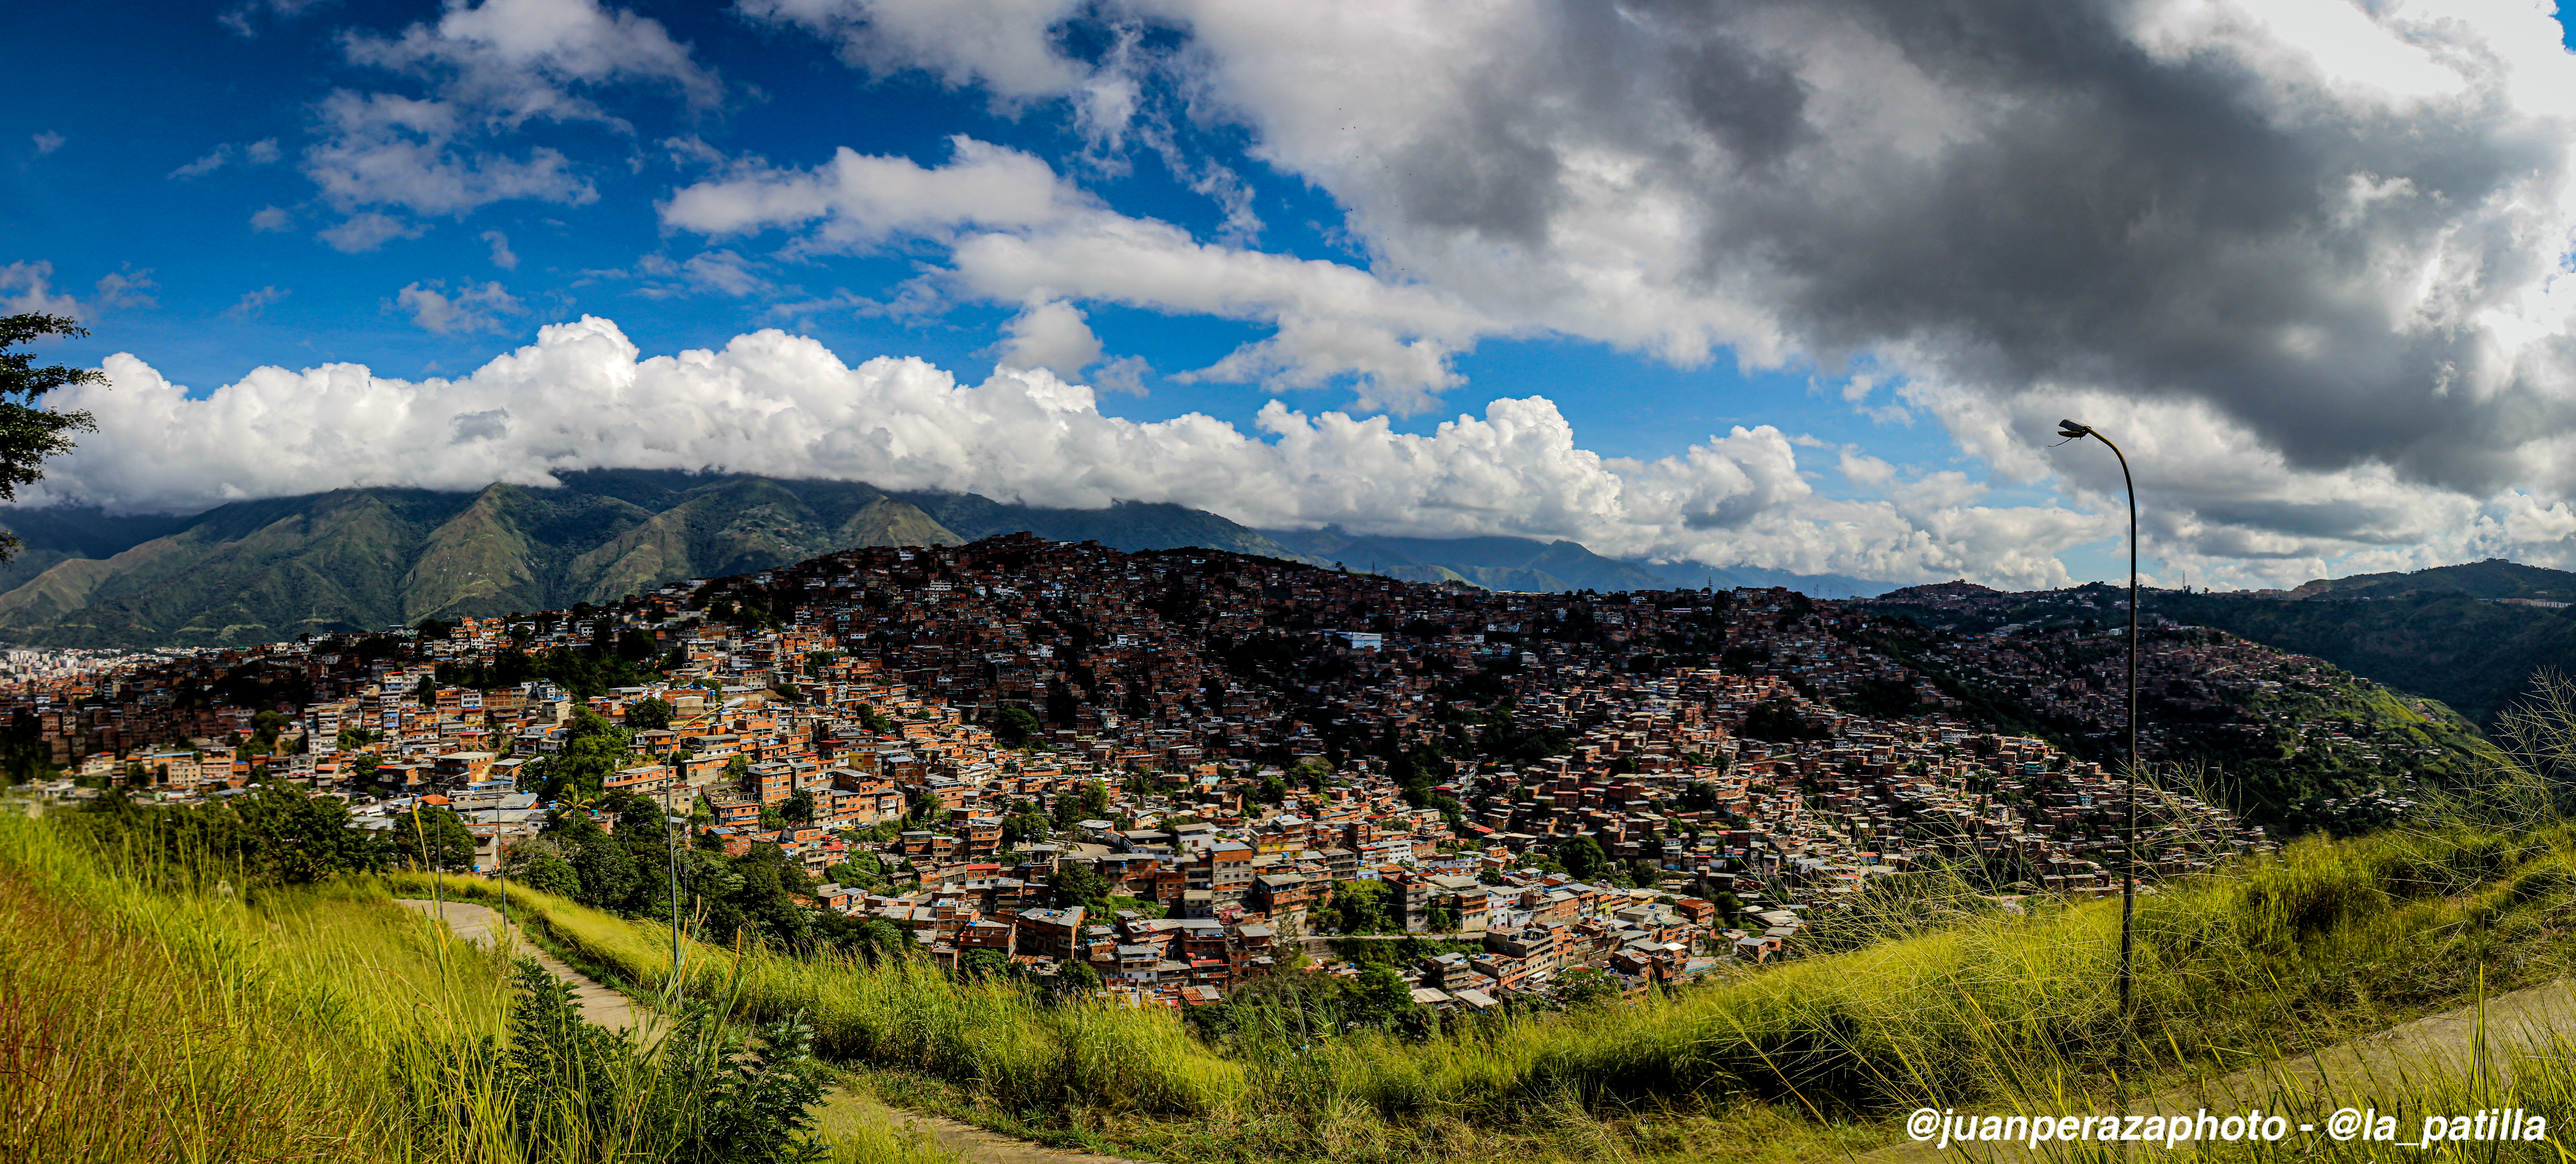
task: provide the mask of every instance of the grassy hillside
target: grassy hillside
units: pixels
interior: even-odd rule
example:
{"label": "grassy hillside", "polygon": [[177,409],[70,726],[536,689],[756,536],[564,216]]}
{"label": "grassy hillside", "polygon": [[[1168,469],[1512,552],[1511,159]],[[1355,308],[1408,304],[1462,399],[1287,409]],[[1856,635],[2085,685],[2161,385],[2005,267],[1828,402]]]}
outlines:
{"label": "grassy hillside", "polygon": [[[572,1025],[513,985],[509,962],[445,938],[421,916],[397,908],[371,879],[297,888],[262,884],[232,870],[149,864],[85,847],[47,822],[0,814],[0,1159],[115,1164],[172,1161],[378,1160],[408,1164],[587,1164],[780,1159],[721,1122],[728,1075],[747,1062],[738,1048],[698,1060],[682,1028],[652,1051]],[[878,1120],[828,1148],[829,1158],[854,1164],[929,1164],[936,1158]]]}
{"label": "grassy hillside", "polygon": [[[2482,982],[2498,988],[2563,974],[2576,954],[2576,835],[2557,827],[2511,835],[2456,827],[2343,842],[2316,841],[2142,898],[2138,1034],[2124,1038],[2111,985],[2118,902],[2027,899],[2021,912],[1955,911],[1949,923],[1663,996],[1557,1014],[1465,1022],[1416,1038],[1369,1030],[1330,1035],[1292,1007],[1244,1004],[1224,1036],[1203,1042],[1166,1015],[1042,1001],[1002,982],[961,982],[917,963],[690,947],[688,989],[706,993],[738,979],[742,1015],[805,1014],[825,1055],[892,1074],[990,1124],[1121,1146],[1163,1160],[1486,1160],[1506,1158],[1811,1159],[1895,1137],[1887,1116],[1923,1103],[2004,1105],[2041,1096],[2073,1111],[2108,1100],[2106,1069],[2123,1047],[2154,1077],[2323,1045],[2455,1002]],[[668,980],[666,932],[532,894],[518,904],[572,953],[649,993]],[[450,891],[490,895],[488,883],[455,879]]]}

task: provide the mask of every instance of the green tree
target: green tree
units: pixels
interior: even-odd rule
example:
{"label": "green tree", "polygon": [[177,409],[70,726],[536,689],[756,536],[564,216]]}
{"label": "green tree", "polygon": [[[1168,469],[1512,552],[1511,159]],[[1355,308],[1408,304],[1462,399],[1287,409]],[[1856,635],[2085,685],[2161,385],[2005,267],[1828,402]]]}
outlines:
{"label": "green tree", "polygon": [[1386,907],[1384,883],[1376,880],[1355,879],[1336,883],[1333,887],[1327,912],[1340,932],[1347,934],[1371,934],[1387,932],[1395,928]]}
{"label": "green tree", "polygon": [[1022,747],[1040,728],[1040,724],[1035,715],[1023,708],[1009,707],[1001,710],[996,718],[993,729],[994,733],[1007,747]]}
{"label": "green tree", "polygon": [[1607,971],[1591,967],[1578,967],[1560,976],[1550,991],[1553,1000],[1567,1009],[1578,1009],[1616,1000],[1622,993],[1619,981]]}
{"label": "green tree", "polygon": [[524,842],[512,849],[507,868],[510,877],[526,888],[575,900],[583,897],[579,876],[558,847],[541,838]]}
{"label": "green tree", "polygon": [[1421,1007],[1412,1000],[1409,986],[1393,966],[1381,962],[1362,966],[1359,976],[1347,983],[1344,1003],[1347,1020],[1353,1027],[1405,1028],[1418,1022]]}
{"label": "green tree", "polygon": [[[254,866],[270,878],[289,883],[310,883],[380,868],[384,858],[377,837],[352,827],[347,806],[335,798],[310,796],[300,789],[280,784],[262,784],[249,795],[232,801],[232,810],[255,842],[252,848]],[[471,863],[471,836],[466,837],[466,862]],[[459,821],[454,830],[463,831]]]}
{"label": "green tree", "polygon": [[625,719],[627,728],[639,731],[665,729],[673,722],[676,710],[672,704],[659,698],[648,698],[631,705],[627,710]]}
{"label": "green tree", "polygon": [[426,806],[395,817],[390,841],[399,861],[441,871],[471,871],[474,866],[476,842],[460,816],[445,806]]}
{"label": "green tree", "polygon": [[586,707],[576,707],[566,729],[568,737],[562,750],[545,763],[543,794],[547,799],[560,799],[574,795],[597,796],[608,776],[630,765],[629,734]]}
{"label": "green tree", "polygon": [[1088,819],[1105,819],[1109,813],[1110,801],[1108,787],[1096,778],[1085,782],[1072,794],[1058,794],[1054,806],[1054,821],[1059,828],[1069,827],[1080,821]]}
{"label": "green tree", "polygon": [[1005,817],[1003,825],[1003,842],[1009,846],[1017,846],[1025,843],[1045,840],[1050,834],[1050,824],[1045,816],[1034,811],[1016,811]]}
{"label": "green tree", "polygon": [[[76,447],[67,432],[96,429],[92,417],[86,412],[49,410],[37,406],[38,399],[53,389],[82,383],[105,384],[105,374],[97,370],[35,364],[35,353],[15,350],[44,336],[85,337],[90,333],[73,319],[42,313],[27,313],[0,317],[0,501],[14,500],[16,487],[42,480],[44,460]],[[22,542],[14,535],[0,532],[0,562],[13,558]]]}
{"label": "green tree", "polygon": [[[732,871],[739,879],[725,900],[738,927],[749,928],[762,936],[785,945],[802,946],[809,938],[817,912],[796,900],[813,888],[805,872],[776,845],[755,844],[741,857],[732,860]],[[730,938],[730,931],[719,930],[719,934]]]}
{"label": "green tree", "polygon": [[1060,966],[1057,976],[1058,989],[1066,994],[1085,995],[1098,991],[1103,985],[1099,975],[1087,962],[1078,959],[1064,961]]}
{"label": "green tree", "polygon": [[245,744],[253,754],[273,754],[279,737],[283,730],[290,722],[286,716],[272,709],[258,711],[253,717],[251,733]]}
{"label": "green tree", "polygon": [[1582,881],[1592,881],[1607,871],[1611,865],[1611,860],[1595,839],[1589,836],[1578,835],[1557,842],[1553,849],[1553,855],[1569,876]]}
{"label": "green tree", "polygon": [[21,708],[13,714],[6,728],[0,728],[0,785],[23,783],[52,778],[56,770],[51,761],[51,747],[44,741],[41,722],[31,709]]}
{"label": "green tree", "polygon": [[857,851],[849,859],[827,869],[824,874],[830,881],[852,889],[874,890],[883,886],[885,872],[881,858],[876,853]]}
{"label": "green tree", "polygon": [[779,813],[786,821],[799,824],[811,824],[815,818],[816,808],[816,796],[811,789],[798,789],[790,794],[779,806]]}
{"label": "green tree", "polygon": [[976,979],[997,977],[1008,971],[1009,958],[996,949],[978,948],[965,951],[959,958],[958,971],[963,976]]}
{"label": "green tree", "polygon": [[1809,723],[1790,700],[1776,697],[1761,701],[1748,715],[1740,733],[1744,737],[1771,743],[1784,743],[1805,739],[1822,738],[1825,734],[1823,729]]}
{"label": "green tree", "polygon": [[1078,863],[1058,864],[1049,879],[1050,901],[1055,908],[1067,908],[1078,905],[1096,911],[1104,907],[1108,896],[1109,882],[1092,865]]}

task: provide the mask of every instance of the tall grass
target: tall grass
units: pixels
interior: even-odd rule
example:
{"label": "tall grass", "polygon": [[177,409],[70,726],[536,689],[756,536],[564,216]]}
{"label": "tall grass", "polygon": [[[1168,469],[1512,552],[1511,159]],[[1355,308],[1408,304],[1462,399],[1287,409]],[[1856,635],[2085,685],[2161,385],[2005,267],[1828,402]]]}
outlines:
{"label": "tall grass", "polygon": [[[2112,987],[2118,903],[2032,900],[2027,910],[1965,913],[1926,933],[1793,962],[1627,1006],[1463,1024],[1419,1042],[1371,1032],[1323,1038],[1289,1020],[1249,1023],[1222,1045],[1198,1041],[1168,1015],[1097,1003],[1051,1004],[1003,983],[959,981],[925,965],[690,946],[688,991],[705,996],[739,973],[744,1018],[807,1013],[825,1053],[843,1060],[921,1072],[975,1090],[998,1111],[1191,1117],[1286,1137],[1256,1154],[1317,1154],[1327,1134],[1541,1126],[1568,1112],[1710,1112],[1753,1099],[1787,1103],[1825,1120],[1870,1118],[1893,1107],[1993,1096],[2100,1092],[2123,1049],[2143,1073],[2204,1069],[2337,1040],[2452,1001],[2507,944],[2521,957],[2517,981],[2558,971],[2571,866],[2570,832],[2555,827],[2509,834],[2461,826],[2345,841],[2309,840],[2211,876],[2167,884],[2139,900],[2138,1036],[2129,1040]],[[670,968],[667,932],[515,889],[513,902],[569,950],[648,990],[660,990]],[[449,893],[491,895],[488,884],[451,879]],[[1422,1150],[1399,1134],[1386,1154]]]}
{"label": "tall grass", "polygon": [[[277,890],[233,879],[237,871],[123,858],[91,848],[41,821],[0,815],[0,1161],[371,1160],[485,1164],[673,1160],[670,1111],[701,1099],[673,1091],[682,1067],[630,1052],[583,1057],[583,1077],[549,1082],[513,1047],[511,965],[496,954],[454,941],[368,883]],[[938,1159],[944,1155],[864,1119],[835,1148],[841,1160],[878,1164]],[[547,1106],[566,1093],[584,1098],[583,1111]]]}
{"label": "tall grass", "polygon": [[[833,953],[804,957],[760,947],[722,948],[684,939],[684,992],[693,998],[731,998],[737,1017],[753,1022],[800,1014],[815,1030],[815,1045],[827,1058],[905,1068],[971,1085],[1007,1109],[1081,1107],[1175,1115],[1205,1114],[1244,1100],[1251,1070],[1205,1045],[1164,1014],[1102,1004],[1051,1004],[1006,981],[963,981],[920,959],[890,959],[878,964]],[[508,893],[515,910],[577,955],[650,997],[668,989],[671,961],[669,932],[515,886]],[[497,903],[497,887],[478,879],[444,877],[444,893]],[[407,872],[391,879],[400,890],[426,895],[431,877]]]}

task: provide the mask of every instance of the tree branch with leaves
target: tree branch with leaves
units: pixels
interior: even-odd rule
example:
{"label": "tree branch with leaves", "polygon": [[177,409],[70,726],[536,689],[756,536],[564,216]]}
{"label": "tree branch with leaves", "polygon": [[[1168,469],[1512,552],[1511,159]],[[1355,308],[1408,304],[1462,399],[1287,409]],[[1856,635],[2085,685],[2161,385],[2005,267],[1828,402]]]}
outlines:
{"label": "tree branch with leaves", "polygon": [[[67,432],[96,430],[95,422],[87,412],[50,410],[36,406],[38,400],[53,389],[82,383],[107,383],[103,371],[37,364],[34,352],[15,350],[45,336],[84,337],[90,334],[72,318],[41,313],[27,313],[0,317],[0,501],[15,500],[17,487],[42,480],[44,461],[76,447]],[[0,562],[15,557],[21,543],[14,534],[0,533]]]}

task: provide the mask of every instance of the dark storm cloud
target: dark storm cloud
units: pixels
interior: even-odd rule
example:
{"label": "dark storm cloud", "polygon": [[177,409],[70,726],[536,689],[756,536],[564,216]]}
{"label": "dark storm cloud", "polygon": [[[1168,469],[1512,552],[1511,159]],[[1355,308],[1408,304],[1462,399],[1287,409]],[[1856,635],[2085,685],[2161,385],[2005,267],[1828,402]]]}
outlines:
{"label": "dark storm cloud", "polygon": [[[1975,5],[1886,0],[1861,10],[1926,75],[2007,106],[1974,138],[1913,167],[1890,166],[1875,190],[1776,184],[1751,190],[1708,234],[1712,253],[1757,253],[1788,297],[1787,311],[1821,347],[1860,347],[1895,339],[1925,342],[1956,376],[2008,389],[2077,382],[2207,401],[2268,437],[2298,468],[2332,468],[2378,459],[2434,484],[2488,491],[2510,479],[2509,450],[2535,428],[2564,428],[2568,410],[2515,386],[2485,407],[2464,407],[2445,387],[2482,363],[2478,335],[2453,329],[2410,330],[2375,292],[2389,247],[2416,258],[2458,211],[2509,193],[2531,171],[2561,165],[2563,142],[2486,133],[2484,107],[2399,114],[2334,112],[2287,122],[2270,110],[2261,79],[2223,60],[2155,61],[2109,25],[2107,7],[2054,0],[1993,0]],[[2467,239],[2486,290],[2513,293],[2539,273],[2511,238]],[[2356,174],[2412,191],[2355,215],[2345,208]]]}
{"label": "dark storm cloud", "polygon": [[[2141,0],[1637,0],[1547,5],[1519,39],[1492,43],[1466,72],[1464,100],[1421,116],[1410,139],[1384,147],[1394,181],[1359,192],[1372,224],[1416,255],[1461,238],[1542,249],[1620,211],[1568,197],[1584,158],[1631,164],[1639,211],[1678,193],[1698,250],[1673,295],[1728,300],[1770,318],[1792,350],[1826,362],[1901,346],[1928,373],[1996,397],[2087,388],[2206,405],[2259,435],[2295,471],[2386,464],[2407,480],[2484,495],[2527,476],[2521,445],[2576,425],[2550,377],[2567,362],[2562,340],[2508,348],[2476,322],[2550,274],[2567,145],[2564,123],[2517,107],[2478,43],[2434,44],[2434,58],[2466,76],[2458,91],[2419,99],[2343,93],[2335,80],[2283,75],[2282,61],[2214,42],[2162,53],[2140,43]],[[1818,65],[1855,45],[1878,46],[1899,66],[1881,77]],[[1898,79],[1933,95],[1913,110]],[[1856,119],[1831,107],[1887,105]]]}

